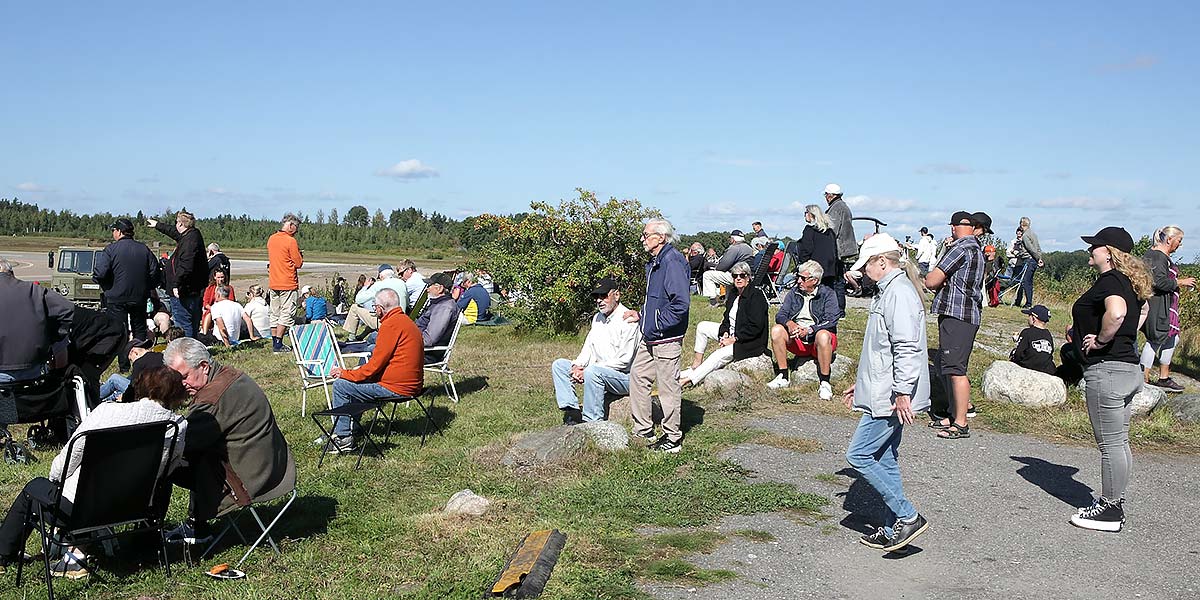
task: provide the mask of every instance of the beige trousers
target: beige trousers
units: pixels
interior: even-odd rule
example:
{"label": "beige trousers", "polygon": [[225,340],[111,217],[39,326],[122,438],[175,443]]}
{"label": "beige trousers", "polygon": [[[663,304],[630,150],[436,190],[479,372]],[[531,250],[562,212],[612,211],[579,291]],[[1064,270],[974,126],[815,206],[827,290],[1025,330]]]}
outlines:
{"label": "beige trousers", "polygon": [[345,330],[352,335],[356,335],[359,323],[366,325],[370,329],[378,329],[378,319],[373,310],[366,309],[356,304],[352,304],[349,310],[343,326]]}
{"label": "beige trousers", "polygon": [[630,403],[634,434],[649,437],[654,433],[653,409],[651,395],[653,384],[657,381],[659,398],[663,413],[662,431],[669,440],[677,442],[682,439],[681,422],[681,388],[678,378],[682,345],[680,341],[649,346],[643,341],[639,342],[630,373]]}

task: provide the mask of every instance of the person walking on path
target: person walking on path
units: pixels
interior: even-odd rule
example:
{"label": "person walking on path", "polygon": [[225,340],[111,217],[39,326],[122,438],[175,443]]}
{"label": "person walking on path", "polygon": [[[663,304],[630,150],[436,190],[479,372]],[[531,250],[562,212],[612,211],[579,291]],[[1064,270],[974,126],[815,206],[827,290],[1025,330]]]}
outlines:
{"label": "person walking on path", "polygon": [[195,215],[186,211],[179,211],[176,216],[174,227],[166,223],[161,223],[155,219],[147,219],[147,225],[176,242],[176,247],[165,270],[167,275],[167,286],[171,294],[171,314],[173,322],[183,330],[186,336],[194,337],[199,329],[202,319],[202,295],[208,283],[208,268],[203,235],[195,225]]}
{"label": "person walking on path", "polygon": [[1132,399],[1143,385],[1136,347],[1137,332],[1146,318],[1149,307],[1145,300],[1153,294],[1151,277],[1143,262],[1130,254],[1135,243],[1125,228],[1106,227],[1093,236],[1083,236],[1082,240],[1089,245],[1090,263],[1099,273],[1095,283],[1072,305],[1073,337],[1084,363],[1085,398],[1089,417],[1101,457],[1101,495],[1088,507],[1081,509],[1070,518],[1071,523],[1081,528],[1119,533],[1125,520],[1124,511],[1125,494],[1132,468],[1129,432]]}
{"label": "person walking on path", "polygon": [[845,309],[845,274],[848,270],[846,263],[853,262],[853,258],[858,254],[859,250],[852,222],[853,216],[849,207],[843,199],[843,193],[840,185],[832,183],[825,187],[824,193],[828,206],[826,211],[837,242],[837,259],[834,271],[833,289],[837,295],[840,309]]}
{"label": "person walking on path", "polygon": [[[1178,226],[1171,225],[1155,230],[1152,240],[1155,245],[1142,256],[1153,278],[1153,295],[1149,301],[1149,313],[1142,330],[1146,338],[1141,354],[1140,362],[1146,382],[1173,393],[1183,392],[1185,388],[1170,377],[1170,365],[1181,331],[1179,301],[1181,288],[1195,288],[1196,281],[1194,277],[1179,277],[1179,270],[1170,257],[1183,244],[1184,232]],[[1157,356],[1159,364],[1158,377],[1153,376],[1152,369]]]}
{"label": "person walking on path", "polygon": [[[1021,217],[1019,224],[1019,235],[1018,240],[1015,244],[1015,255],[1018,259],[1018,264],[1015,272],[1019,274],[1021,278],[1013,306],[1019,306],[1023,308],[1031,308],[1033,301],[1033,284],[1034,274],[1037,268],[1044,266],[1044,263],[1039,241],[1037,236],[1030,227],[1031,222],[1028,217]],[[1024,303],[1022,306],[1022,297],[1024,297]]]}
{"label": "person walking on path", "polygon": [[267,244],[269,265],[270,313],[272,333],[272,350],[277,353],[290,351],[289,347],[283,345],[283,338],[289,327],[293,326],[299,295],[298,270],[303,266],[303,256],[294,237],[298,229],[299,219],[291,212],[282,217],[281,229],[270,237]]}
{"label": "person walking on path", "polygon": [[[104,294],[105,313],[112,319],[120,323],[127,335],[131,333],[134,339],[148,339],[147,316],[147,302],[159,283],[160,273],[158,260],[146,245],[134,239],[134,226],[128,218],[118,218],[111,226],[113,243],[97,254],[92,279],[99,284]],[[128,372],[131,362],[124,353],[118,353],[118,361],[120,372]]]}
{"label": "person walking on path", "polygon": [[932,427],[939,429],[938,436],[947,439],[966,438],[970,436],[967,418],[971,389],[967,371],[971,351],[981,322],[984,258],[976,233],[976,223],[970,212],[958,211],[951,217],[953,243],[925,278],[924,283],[927,288],[936,292],[932,302],[931,312],[938,315],[939,346],[936,362],[945,392],[946,405],[931,407]]}
{"label": "person walking on path", "polygon": [[[651,219],[645,224],[641,237],[643,248],[652,256],[646,267],[647,285],[643,309],[640,314],[633,310],[625,311],[623,318],[630,321],[640,321],[642,336],[635,354],[631,374],[630,392],[633,434],[652,443],[652,450],[676,454],[681,448],[683,434],[681,428],[681,387],[678,380],[682,343],[688,327],[690,306],[689,271],[687,260],[674,246],[678,238],[670,222],[664,219]],[[652,408],[651,388],[657,382],[662,413],[662,438],[655,438]]]}
{"label": "person walking on path", "polygon": [[894,238],[887,234],[877,234],[866,241],[852,269],[876,282],[879,292],[872,300],[862,346],[856,380],[842,395],[846,407],[863,413],[846,450],[847,462],[881,495],[886,508],[883,524],[873,533],[861,537],[861,544],[891,553],[908,545],[930,525],[908,499],[903,490],[898,459],[898,452],[904,426],[914,423],[916,413],[928,409],[930,402],[925,313],[917,270]]}

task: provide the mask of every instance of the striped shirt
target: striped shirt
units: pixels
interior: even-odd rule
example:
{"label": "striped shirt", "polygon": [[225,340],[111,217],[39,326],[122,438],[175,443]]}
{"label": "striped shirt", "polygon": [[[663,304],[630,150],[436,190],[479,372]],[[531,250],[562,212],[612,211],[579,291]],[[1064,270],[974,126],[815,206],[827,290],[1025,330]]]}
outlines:
{"label": "striped shirt", "polygon": [[981,320],[982,300],[982,288],[985,262],[981,247],[976,237],[971,234],[955,241],[945,253],[936,266],[946,274],[946,282],[936,293],[932,302],[931,310],[932,314],[945,315],[979,326]]}

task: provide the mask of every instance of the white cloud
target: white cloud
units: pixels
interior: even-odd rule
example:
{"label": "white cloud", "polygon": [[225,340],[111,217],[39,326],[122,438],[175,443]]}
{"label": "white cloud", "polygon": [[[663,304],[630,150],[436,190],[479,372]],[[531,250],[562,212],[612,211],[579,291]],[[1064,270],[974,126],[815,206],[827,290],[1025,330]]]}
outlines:
{"label": "white cloud", "polygon": [[228,196],[234,193],[226,188],[217,186],[206,189],[206,192],[213,195],[222,196]]}
{"label": "white cloud", "polygon": [[972,168],[965,165],[950,163],[930,163],[919,167],[915,170],[917,174],[947,175],[958,175],[971,174],[976,171]]}
{"label": "white cloud", "polygon": [[47,193],[55,191],[54,189],[46,187],[34,182],[23,182],[13,187],[18,191],[30,193]]}
{"label": "white cloud", "polygon": [[425,165],[418,159],[409,159],[401,161],[390,167],[378,170],[374,174],[378,176],[390,177],[401,181],[437,177],[439,174],[437,170],[429,166]]}
{"label": "white cloud", "polygon": [[900,212],[910,210],[916,206],[916,202],[912,200],[886,198],[884,197],[873,197],[865,195],[846,196],[844,199],[848,206],[855,212],[860,210],[867,211]]}
{"label": "white cloud", "polygon": [[1036,206],[1043,208],[1073,208],[1097,210],[1108,210],[1121,208],[1124,204],[1120,199],[1106,198],[1097,198],[1085,196],[1075,196],[1073,197],[1064,197],[1041,200],[1036,203]]}
{"label": "white cloud", "polygon": [[1125,61],[1115,62],[1101,65],[1100,71],[1106,73],[1115,73],[1144,70],[1152,68],[1159,63],[1159,57],[1148,54],[1142,54]]}

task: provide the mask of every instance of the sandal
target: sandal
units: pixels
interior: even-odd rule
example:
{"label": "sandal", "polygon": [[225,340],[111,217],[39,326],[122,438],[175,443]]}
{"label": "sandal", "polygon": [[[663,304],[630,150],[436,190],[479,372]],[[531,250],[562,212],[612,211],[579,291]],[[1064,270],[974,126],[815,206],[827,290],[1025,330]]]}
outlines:
{"label": "sandal", "polygon": [[951,425],[937,433],[937,437],[941,439],[961,439],[970,437],[970,433],[969,426],[962,426],[952,423]]}
{"label": "sandal", "polygon": [[[931,419],[928,424],[928,427],[935,430],[944,430],[950,427],[953,422],[948,419]],[[949,421],[948,423],[944,423],[943,421]]]}

